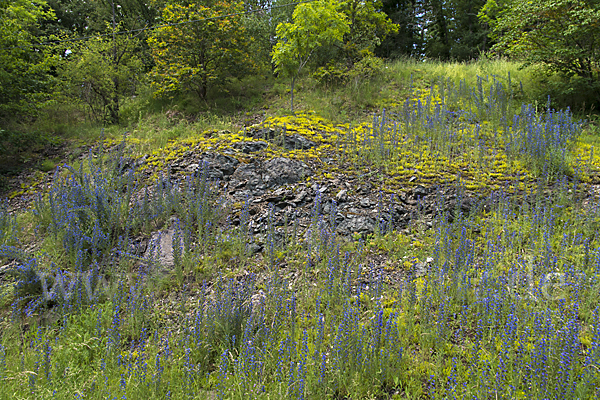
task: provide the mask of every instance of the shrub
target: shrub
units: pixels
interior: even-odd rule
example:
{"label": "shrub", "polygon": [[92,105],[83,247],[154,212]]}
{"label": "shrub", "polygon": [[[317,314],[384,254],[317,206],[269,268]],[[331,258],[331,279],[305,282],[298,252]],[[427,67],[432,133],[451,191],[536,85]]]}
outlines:
{"label": "shrub", "polygon": [[357,62],[349,69],[342,62],[331,62],[325,66],[318,68],[312,75],[318,82],[326,86],[333,85],[339,85],[347,83],[351,81],[356,84],[360,81],[372,78],[383,72],[383,60],[374,56],[368,55]]}

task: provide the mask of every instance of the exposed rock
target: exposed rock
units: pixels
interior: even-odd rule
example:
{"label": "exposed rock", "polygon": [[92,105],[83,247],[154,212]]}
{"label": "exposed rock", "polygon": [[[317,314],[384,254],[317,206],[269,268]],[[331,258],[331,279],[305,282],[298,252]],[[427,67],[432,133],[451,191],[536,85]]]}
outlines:
{"label": "exposed rock", "polygon": [[263,141],[243,141],[245,142],[241,142],[235,143],[234,142],[233,147],[247,154],[251,153],[258,152],[268,147],[268,143]]}
{"label": "exposed rock", "polygon": [[231,156],[215,153],[204,154],[203,161],[209,162],[209,167],[213,168],[218,169],[226,176],[232,175],[239,163],[237,159]]}
{"label": "exposed rock", "polygon": [[261,168],[257,163],[240,164],[232,175],[232,183],[235,184],[242,185],[254,195],[262,195],[267,187],[262,178]]}
{"label": "exposed rock", "polygon": [[419,185],[413,188],[411,193],[414,199],[415,198],[421,198],[421,199],[426,196],[430,193],[430,190],[429,190],[423,186]]}
{"label": "exposed rock", "polygon": [[291,200],[291,203],[293,203],[297,205],[305,201],[306,200],[310,200],[307,198],[308,192],[304,189],[297,193],[295,197],[295,198]]}
{"label": "exposed rock", "polygon": [[254,242],[249,244],[248,245],[248,250],[250,253],[251,254],[255,254],[261,252],[263,248],[260,244]]}
{"label": "exposed rock", "polygon": [[366,235],[374,233],[376,223],[374,219],[368,216],[362,215],[353,215],[346,218],[338,225],[337,230],[340,233],[344,235],[350,235],[354,233],[358,233],[362,235]]}
{"label": "exposed rock", "polygon": [[122,158],[117,166],[117,174],[125,174],[128,170],[132,169],[136,169],[141,166],[145,164],[148,156],[146,155],[139,158],[134,158],[128,157]]}
{"label": "exposed rock", "polygon": [[282,132],[283,131],[278,131],[272,128],[260,128],[252,127],[247,131],[247,135],[251,137],[260,139],[271,140],[278,136],[281,136]]}
{"label": "exposed rock", "polygon": [[200,171],[204,168],[207,168],[207,177],[210,179],[222,179],[226,176],[232,175],[239,163],[237,159],[231,156],[217,153],[203,153],[197,159],[192,154],[188,154],[170,164],[171,173],[175,173],[183,171],[190,173]]}
{"label": "exposed rock", "polygon": [[284,143],[284,147],[289,150],[303,150],[311,148],[316,146],[316,144],[309,140],[298,134],[295,134],[290,136],[285,136]]}
{"label": "exposed rock", "polygon": [[348,200],[347,192],[349,192],[345,189],[343,189],[339,191],[336,196],[336,200],[340,203],[345,202]]}
{"label": "exposed rock", "polygon": [[426,275],[432,264],[434,260],[432,257],[428,257],[425,262],[419,262],[414,265],[414,270],[413,272],[416,277],[418,277]]}
{"label": "exposed rock", "polygon": [[267,160],[263,165],[264,171],[262,178],[267,187],[271,187],[288,184],[293,184],[313,174],[308,167],[302,162],[281,157]]}
{"label": "exposed rock", "polygon": [[284,130],[277,130],[270,128],[252,128],[247,131],[248,136],[258,139],[273,141],[278,145],[282,146],[289,150],[305,150],[316,146],[315,143],[298,134],[286,135]]}
{"label": "exposed rock", "polygon": [[[143,254],[143,258],[147,260],[151,260],[161,268],[158,272],[168,272],[174,268],[174,257],[173,246],[176,238],[175,233],[175,223],[174,219],[171,219],[169,228],[163,231],[153,232],[145,244],[146,249]],[[142,246],[144,242],[142,239]]]}

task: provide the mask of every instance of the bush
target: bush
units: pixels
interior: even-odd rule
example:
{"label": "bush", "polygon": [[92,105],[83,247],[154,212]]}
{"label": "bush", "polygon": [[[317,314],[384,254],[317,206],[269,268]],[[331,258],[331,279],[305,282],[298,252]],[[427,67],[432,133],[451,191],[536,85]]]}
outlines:
{"label": "bush", "polygon": [[579,76],[573,76],[569,77],[558,73],[553,73],[541,68],[536,71],[536,75],[539,82],[537,86],[538,90],[534,95],[535,99],[540,103],[544,104],[550,95],[553,108],[560,109],[570,107],[574,112],[600,110],[600,81],[592,81]]}
{"label": "bush", "polygon": [[351,81],[357,83],[362,80],[369,79],[380,74],[383,70],[384,61],[377,57],[367,55],[357,62],[349,69],[341,62],[332,62],[323,67],[319,67],[312,75],[318,82],[326,86],[333,85],[338,85],[345,84]]}

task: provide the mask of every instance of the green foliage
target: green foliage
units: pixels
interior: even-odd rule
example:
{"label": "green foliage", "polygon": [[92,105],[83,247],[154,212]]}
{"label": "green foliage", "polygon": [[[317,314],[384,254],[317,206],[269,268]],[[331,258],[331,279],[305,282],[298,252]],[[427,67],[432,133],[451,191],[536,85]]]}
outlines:
{"label": "green foliage", "polygon": [[157,16],[157,9],[149,2],[142,0],[121,0],[117,1],[107,0],[88,1],[84,0],[48,0],[47,4],[54,12],[56,19],[44,21],[41,29],[48,34],[60,35],[71,34],[78,36],[88,36],[99,33],[103,33],[107,22],[113,23],[113,17],[116,24],[127,30],[153,25]]}
{"label": "green foliage", "polygon": [[493,49],[525,62],[525,65],[539,64],[550,72],[556,72],[568,78],[576,76],[582,78],[594,93],[595,103],[600,104],[600,57],[599,44],[594,38],[600,37],[600,3],[581,0],[545,0],[525,2],[510,0],[498,3],[493,0],[489,0],[480,13],[480,19],[490,24],[493,30],[493,37],[497,42]]}
{"label": "green foliage", "polygon": [[[249,52],[250,40],[247,38],[241,15],[233,15],[226,18],[211,19],[204,21],[162,27],[154,31],[148,41],[156,65],[150,76],[156,89],[155,96],[168,96],[178,92],[193,92],[199,99],[206,99],[209,87],[216,84],[221,84],[232,77],[240,77],[250,73],[256,68]],[[187,5],[175,4],[166,5],[162,13],[164,23],[168,24],[199,20],[243,12],[243,4],[239,2],[219,1],[209,7],[193,3]]]}
{"label": "green foliage", "polygon": [[384,65],[383,60],[373,56],[366,56],[357,62],[349,69],[343,64],[333,62],[324,67],[320,67],[311,75],[321,83],[327,85],[337,85],[345,83],[352,82],[356,85],[359,81],[368,80],[382,73]]}
{"label": "green foliage", "polygon": [[293,14],[293,23],[282,23],[277,26],[277,37],[279,41],[273,50],[272,59],[277,71],[292,77],[291,94],[291,109],[293,113],[293,94],[295,81],[297,77],[319,47],[342,40],[344,34],[350,31],[346,17],[338,11],[335,3],[327,0],[320,0],[313,3],[302,4],[297,7]]}
{"label": "green foliage", "polygon": [[[225,398],[229,399],[304,398],[398,398],[489,397],[490,392],[504,398],[598,398],[597,352],[600,342],[597,300],[600,257],[598,198],[575,176],[546,188],[543,176],[537,194],[531,171],[532,150],[549,148],[542,139],[554,138],[570,118],[533,108],[516,110],[510,104],[524,96],[517,81],[531,72],[504,60],[487,60],[467,64],[407,61],[385,64],[380,79],[363,81],[372,88],[373,103],[387,112],[379,117],[361,107],[362,120],[348,121],[333,104],[337,96],[343,108],[364,105],[365,89],[353,90],[351,84],[325,91],[302,91],[322,102],[303,102],[320,112],[274,118],[264,121],[321,142],[315,149],[285,154],[290,157],[308,157],[328,174],[311,178],[316,202],[308,224],[297,225],[258,215],[251,218],[268,224],[257,234],[248,217],[263,206],[250,201],[216,209],[209,208],[221,188],[203,179],[197,184],[178,180],[182,175],[169,176],[131,198],[121,166],[138,164],[128,153],[115,153],[108,164],[102,154],[89,160],[90,179],[77,190],[82,173],[63,171],[64,193],[83,200],[71,208],[54,190],[55,211],[70,209],[72,225],[89,232],[90,213],[119,206],[124,218],[109,219],[110,234],[123,239],[146,237],[174,213],[180,218],[171,244],[188,243],[173,253],[177,273],[158,278],[156,285],[170,285],[157,292],[137,255],[127,276],[112,268],[139,247],[111,243],[97,276],[87,273],[47,274],[47,289],[60,297],[47,296],[39,274],[52,260],[62,271],[70,265],[56,259],[51,248],[62,248],[61,234],[35,250],[40,265],[28,261],[11,282],[0,284],[0,378],[3,392],[17,398]],[[141,154],[150,153],[140,168],[139,181],[173,161],[206,151],[222,151],[241,138],[242,132],[202,132],[216,121],[187,122],[179,107],[138,121],[131,134],[139,141],[161,140],[144,144]],[[332,200],[343,186],[352,204],[362,197],[379,198],[361,212],[377,211],[379,224],[374,235],[354,234],[345,241],[327,226],[338,213]],[[52,239],[50,213],[44,221],[19,224],[18,240],[33,236]],[[350,70],[365,77],[382,66],[380,59],[365,57]],[[576,141],[574,150],[585,150],[583,162],[598,172],[600,158]],[[422,184],[433,191],[416,203],[411,185]],[[136,199],[148,203],[147,212],[126,217]],[[508,135],[524,139],[525,159],[508,139]],[[248,242],[260,243],[268,232],[262,254],[251,254]],[[328,105],[341,123],[327,122],[322,113]],[[320,196],[321,178],[337,182]],[[509,168],[506,153],[513,148],[517,169]],[[275,98],[268,113],[282,113],[283,105]],[[275,232],[283,234],[282,246],[271,240]],[[111,175],[117,185],[97,186]],[[171,139],[194,135],[193,141],[166,141]],[[458,187],[448,187],[442,182],[454,182],[459,172]],[[484,182],[471,190],[461,183]],[[493,190],[493,196],[477,198],[480,193]],[[286,188],[309,188],[306,182]],[[478,151],[484,164],[476,168]],[[536,130],[548,136],[535,138]],[[300,81],[307,88],[313,80]]]}
{"label": "green foliage", "polygon": [[[120,108],[124,97],[135,95],[143,65],[137,54],[141,44],[135,37],[123,35],[117,35],[113,37],[109,36],[98,37],[74,44],[69,44],[69,49],[71,53],[65,56],[65,62],[61,65],[60,74],[62,83],[61,90],[64,95],[73,100],[84,105],[88,110],[90,119],[100,122],[119,124],[120,116]],[[111,28],[107,28],[107,33],[111,32]]]}
{"label": "green foliage", "polygon": [[279,23],[285,22],[291,20],[295,5],[284,6],[291,2],[288,0],[276,0],[272,1],[256,0],[244,1],[244,9],[249,12],[244,16],[243,20],[248,36],[252,38],[250,46],[254,61],[261,67],[270,71],[273,67],[271,60],[271,53],[276,43],[274,39],[276,35],[276,28]]}
{"label": "green foliage", "polygon": [[33,44],[43,38],[38,37],[37,30],[40,20],[54,18],[53,13],[45,9],[45,2],[31,2],[23,0],[16,0],[8,2],[0,2],[0,123],[4,124],[9,120],[13,120],[20,116],[34,116],[40,107],[49,100],[49,93],[54,81],[49,72],[54,60],[43,50]]}
{"label": "green foliage", "polygon": [[477,20],[477,13],[484,4],[484,0],[454,0],[450,1],[436,0],[426,0],[424,4],[424,23],[426,27],[425,40],[425,53],[427,57],[445,60],[452,59],[462,61],[477,58],[482,51],[486,50],[487,27]]}
{"label": "green foliage", "polygon": [[422,28],[421,19],[421,9],[419,0],[383,0],[380,8],[398,28],[397,32],[390,33],[376,49],[375,54],[387,58],[397,58],[401,56],[409,56],[420,57],[423,49],[423,37],[421,33]]}
{"label": "green foliage", "polygon": [[[43,21],[42,28],[47,34],[62,35],[66,33],[73,33],[80,36],[88,35],[96,31],[88,25],[97,21],[93,17],[99,2],[91,2],[83,0],[48,0],[47,4],[53,11],[57,18]],[[103,25],[99,28],[103,29]]]}
{"label": "green foliage", "polygon": [[349,68],[364,57],[371,55],[375,49],[388,34],[393,34],[398,33],[398,26],[391,21],[383,11],[379,11],[382,6],[381,1],[377,0],[360,1],[358,0],[348,0],[340,2],[337,10],[341,12],[346,16],[349,23],[349,32],[345,33],[343,41],[342,53]]}

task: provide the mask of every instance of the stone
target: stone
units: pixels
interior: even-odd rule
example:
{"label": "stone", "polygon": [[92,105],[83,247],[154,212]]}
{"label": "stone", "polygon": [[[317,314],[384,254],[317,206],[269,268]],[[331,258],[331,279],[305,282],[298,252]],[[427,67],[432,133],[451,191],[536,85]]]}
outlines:
{"label": "stone", "polygon": [[[191,163],[193,164],[189,164],[186,168],[185,166],[185,171],[188,172],[192,173],[197,171],[199,168],[200,167],[199,164],[195,163]],[[173,166],[172,167],[173,169]]]}
{"label": "stone", "polygon": [[348,200],[347,192],[349,192],[345,189],[341,189],[335,196],[338,203],[345,202]]}
{"label": "stone", "polygon": [[231,156],[217,153],[204,153],[202,156],[203,161],[208,163],[209,170],[218,170],[221,172],[221,176],[228,176],[232,175],[235,171],[239,163],[237,159]]}
{"label": "stone", "polygon": [[259,166],[255,163],[251,163],[247,164],[243,164],[239,165],[233,174],[232,179],[241,183],[245,182],[245,187],[252,191],[258,190],[262,190],[266,189],[266,185],[264,183],[262,179],[260,170]]}
{"label": "stone", "polygon": [[245,142],[240,142],[233,144],[233,147],[247,154],[251,153],[258,152],[268,147],[268,143],[263,141],[243,141]]}
{"label": "stone", "polygon": [[274,139],[276,137],[281,135],[281,132],[271,128],[260,128],[252,127],[247,131],[247,135],[254,138],[258,138],[268,140]]}
{"label": "stone", "polygon": [[263,166],[264,173],[263,173],[262,178],[267,187],[270,187],[295,183],[313,174],[303,162],[282,157],[278,157],[266,161]]}
{"label": "stone", "polygon": [[412,191],[412,194],[414,198],[422,198],[426,196],[429,192],[426,188],[421,185],[417,185],[419,186],[414,187]]}
{"label": "stone", "polygon": [[316,146],[316,144],[309,140],[298,134],[295,134],[290,136],[285,136],[284,143],[284,147],[289,150],[303,150],[311,148]]}
{"label": "stone", "polygon": [[263,248],[260,244],[254,242],[249,244],[248,243],[247,247],[250,254],[255,254],[260,252],[264,249]]}
{"label": "stone", "polygon": [[302,190],[298,193],[297,193],[293,200],[291,200],[291,203],[297,204],[303,202],[308,194],[306,190]]}
{"label": "stone", "polygon": [[362,235],[366,235],[371,234],[374,232],[376,221],[372,218],[367,216],[361,215],[354,215],[345,218],[343,222],[338,225],[337,230],[340,234],[349,235],[354,233],[358,233]]}
{"label": "stone", "polygon": [[151,234],[147,248],[144,254],[144,258],[148,260],[154,260],[154,262],[160,265],[162,271],[174,269],[173,245],[174,229],[170,228],[169,230],[154,232]]}

